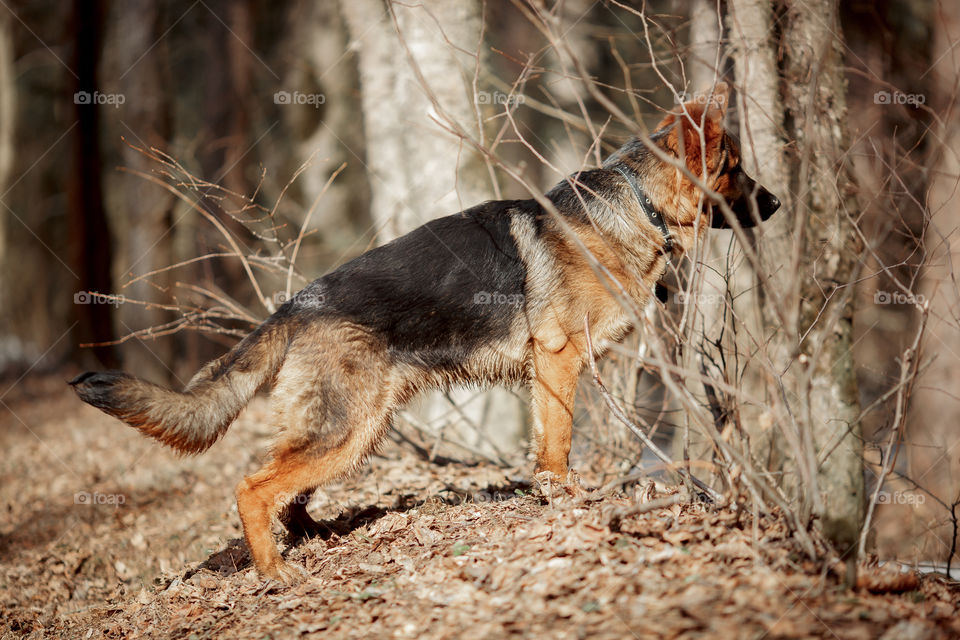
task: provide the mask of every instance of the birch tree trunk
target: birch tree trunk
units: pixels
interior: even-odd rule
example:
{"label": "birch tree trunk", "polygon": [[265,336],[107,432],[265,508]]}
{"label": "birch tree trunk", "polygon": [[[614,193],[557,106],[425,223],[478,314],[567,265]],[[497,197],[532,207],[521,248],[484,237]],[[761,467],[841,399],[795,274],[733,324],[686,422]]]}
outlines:
{"label": "birch tree trunk", "polygon": [[[430,0],[416,5],[392,4],[397,20],[397,27],[386,5],[379,0],[343,0],[341,5],[359,58],[367,167],[372,197],[372,214],[381,242],[390,240],[438,216],[454,213],[491,197],[491,190],[481,158],[433,120],[431,102],[409,65],[406,44],[439,104],[470,132],[478,129],[471,85],[477,60],[462,50],[472,51],[477,45],[482,27],[478,4]],[[523,403],[508,390],[496,389],[479,396],[473,391],[454,391],[450,395],[456,408],[437,394],[423,401],[423,412],[429,421],[455,423],[450,432],[491,454],[495,449],[510,450],[523,437],[525,413]]]}
{"label": "birch tree trunk", "polygon": [[[385,3],[379,0],[343,0],[342,7],[359,59],[367,164],[371,184],[373,216],[382,241],[388,241],[434,218],[452,213],[477,203],[489,195],[480,159],[430,118],[431,104],[408,64],[407,56]],[[469,50],[475,46],[480,32],[478,6],[471,3],[449,3],[431,0],[415,8],[397,4],[393,5],[402,34],[437,99],[449,113],[463,123],[476,122],[470,87],[475,62],[454,49],[444,38]]]}
{"label": "birch tree trunk", "polygon": [[[357,117],[361,104],[356,56],[344,54],[351,50],[351,38],[338,3],[315,2],[303,0],[292,5],[288,11],[288,37],[283,39],[284,54],[302,62],[289,68],[283,78],[282,90],[322,96],[323,103],[315,106],[288,105],[279,110],[292,135],[291,144],[297,151],[291,155],[288,144],[274,149],[276,165],[286,165],[285,171],[290,174],[312,157],[310,164],[297,180],[301,208],[305,212],[323,192],[322,198],[312,217],[309,232],[316,232],[312,242],[332,259],[339,259],[362,248],[369,238],[364,236],[358,243],[357,236],[370,233],[368,178],[366,174],[362,118]],[[345,162],[347,167],[323,193],[324,187],[332,173]],[[305,260],[299,267],[306,273],[312,273],[315,265]]]}
{"label": "birch tree trunk", "polygon": [[[770,0],[731,0],[728,6],[727,25],[736,78],[736,94],[742,161],[745,171],[786,202],[788,190],[784,152],[783,106],[780,94],[780,71],[777,62],[773,25],[773,7]],[[731,331],[726,331],[727,342],[739,357],[754,353],[769,332],[768,326],[777,326],[777,319],[769,312],[753,265],[744,259],[742,248],[736,242],[721,247],[718,242],[713,248],[721,250],[726,260],[717,268],[729,277],[729,288],[738,320],[744,324],[738,343],[733,341]],[[784,422],[790,419],[779,402],[770,401],[777,395],[767,392],[765,407],[741,404],[738,409],[751,456],[772,472],[783,472],[789,464],[783,448],[787,446],[779,430],[770,428],[770,422]],[[761,257],[764,273],[781,279],[788,275],[782,263],[783,251],[791,245],[793,224],[784,210],[764,223],[761,229],[747,231],[748,238],[756,240],[759,235],[763,241],[752,244]],[[729,357],[735,369],[727,374],[762,397],[766,381],[760,367],[752,366],[745,372],[735,358]],[[714,235],[715,241],[731,240]],[[778,287],[788,284],[778,279]]]}
{"label": "birch tree trunk", "polygon": [[[719,349],[729,350],[729,333],[730,314],[724,313],[724,300],[727,287],[727,274],[726,261],[730,243],[729,233],[710,232],[695,255],[688,275],[690,296],[674,298],[685,302],[681,311],[688,314],[687,346],[682,351],[682,367],[689,372],[698,372],[701,360],[720,362]],[[687,4],[690,18],[689,55],[684,67],[688,83],[686,93],[690,95],[706,95],[721,78],[718,65],[722,64],[721,27],[717,4],[712,0],[694,0]],[[702,459],[711,455],[712,440],[709,434],[699,433],[689,415],[676,402],[673,408],[686,418],[684,429],[678,430],[674,442],[674,450],[682,453],[684,459]],[[702,380],[688,377],[686,384],[692,395],[705,405],[707,400]],[[718,371],[710,370],[710,375],[718,375]]]}
{"label": "birch tree trunk", "polygon": [[690,54],[685,66],[686,75],[692,92],[702,92],[711,88],[715,80],[721,80],[722,74],[717,64],[722,62],[724,56],[721,46],[721,17],[715,0],[691,0],[688,4],[690,20]]}
{"label": "birch tree trunk", "polygon": [[[764,286],[757,287],[768,335],[759,335],[769,359],[767,398],[777,433],[792,434],[791,451],[777,451],[787,444],[773,436],[769,445],[778,458],[792,461],[787,489],[799,499],[801,517],[818,516],[822,530],[842,554],[853,549],[864,514],[862,443],[857,392],[852,356],[852,294],[858,271],[858,241],[851,218],[857,210],[850,175],[841,162],[848,143],[845,82],[839,19],[835,0],[789,1],[780,42],[774,41],[773,6],[770,0],[730,0],[729,26],[736,67],[743,167],[784,201],[783,210],[757,230]],[[784,150],[786,141],[791,140],[790,180]],[[784,64],[777,65],[781,50]]]}
{"label": "birch tree trunk", "polygon": [[861,249],[852,220],[858,210],[852,180],[842,158],[849,145],[842,40],[836,0],[789,1],[788,18],[784,31],[786,107],[790,117],[788,134],[796,143],[798,168],[791,172],[791,210],[801,242],[793,245],[799,249],[800,268],[792,272],[790,280],[796,283],[796,327],[782,334],[793,343],[782,345],[797,352],[794,390],[804,428],[810,428],[816,459],[817,494],[812,497],[823,531],[842,554],[853,549],[864,515],[863,449],[858,397],[852,353],[852,298],[859,271]]}

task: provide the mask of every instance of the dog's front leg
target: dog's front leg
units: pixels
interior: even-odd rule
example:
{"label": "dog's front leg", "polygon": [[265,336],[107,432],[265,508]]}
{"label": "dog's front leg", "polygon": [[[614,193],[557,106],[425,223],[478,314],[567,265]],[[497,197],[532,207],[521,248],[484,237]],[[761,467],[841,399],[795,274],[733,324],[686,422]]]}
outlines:
{"label": "dog's front leg", "polygon": [[540,342],[534,342],[534,377],[532,387],[534,445],[537,457],[537,473],[550,471],[560,479],[566,479],[568,467],[568,457],[571,447],[574,398],[579,375],[583,365],[583,351],[571,340],[558,350],[549,350]]}

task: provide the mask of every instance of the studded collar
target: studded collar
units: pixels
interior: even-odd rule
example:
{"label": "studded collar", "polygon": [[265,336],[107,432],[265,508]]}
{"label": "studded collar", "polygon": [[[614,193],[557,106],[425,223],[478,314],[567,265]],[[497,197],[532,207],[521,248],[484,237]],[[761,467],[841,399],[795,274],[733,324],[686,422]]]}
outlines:
{"label": "studded collar", "polygon": [[617,165],[612,167],[625,179],[632,189],[639,204],[650,222],[661,232],[664,237],[664,243],[660,250],[669,259],[673,251],[673,238],[666,223],[662,214],[653,207],[651,201],[641,189],[636,180],[635,176],[621,165]]}

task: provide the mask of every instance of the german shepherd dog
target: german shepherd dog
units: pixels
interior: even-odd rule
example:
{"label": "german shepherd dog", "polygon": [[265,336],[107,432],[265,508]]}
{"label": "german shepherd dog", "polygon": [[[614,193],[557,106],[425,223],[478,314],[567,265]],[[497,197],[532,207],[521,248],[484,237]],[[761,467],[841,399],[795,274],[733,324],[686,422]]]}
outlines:
{"label": "german shepherd dog", "polygon": [[289,582],[303,575],[283,559],[272,537],[271,520],[283,511],[286,526],[316,527],[303,507],[310,494],[321,485],[358,469],[386,434],[394,412],[420,391],[454,385],[527,384],[532,394],[532,437],[537,470],[566,478],[571,439],[574,394],[580,372],[587,361],[584,320],[588,313],[597,357],[607,341],[620,340],[631,327],[617,296],[624,291],[639,305],[646,304],[671,255],[688,251],[708,227],[726,227],[726,217],[707,203],[697,186],[677,167],[681,163],[727,201],[741,226],[750,227],[774,214],[780,201],[742,171],[738,146],[722,125],[728,90],[723,84],[706,100],[693,100],[664,118],[649,140],[680,163],[663,162],[640,139],[631,139],[597,169],[578,172],[546,193],[559,217],[532,200],[491,201],[430,222],[389,243],[369,251],[309,284],[224,356],[207,364],[182,391],[172,391],[120,372],[85,372],[70,382],[81,399],[179,451],[196,454],[211,447],[260,388],[272,384],[272,419],[277,433],[270,462],[237,484],[236,497],[247,545],[258,570],[265,576]]}

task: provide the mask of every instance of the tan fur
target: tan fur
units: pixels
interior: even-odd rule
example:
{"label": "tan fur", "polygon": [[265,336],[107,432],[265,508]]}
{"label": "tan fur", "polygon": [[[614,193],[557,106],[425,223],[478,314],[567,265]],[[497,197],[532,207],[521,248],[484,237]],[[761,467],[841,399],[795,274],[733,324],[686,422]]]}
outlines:
{"label": "tan fur", "polygon": [[580,372],[584,363],[584,354],[582,345],[570,339],[559,351],[551,352],[534,343],[534,361],[535,375],[532,383],[533,417],[533,437],[537,460],[537,472],[548,471],[563,479],[567,472],[567,462],[571,446],[574,397]]}

